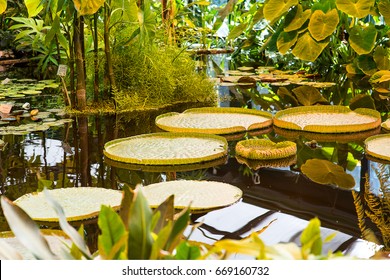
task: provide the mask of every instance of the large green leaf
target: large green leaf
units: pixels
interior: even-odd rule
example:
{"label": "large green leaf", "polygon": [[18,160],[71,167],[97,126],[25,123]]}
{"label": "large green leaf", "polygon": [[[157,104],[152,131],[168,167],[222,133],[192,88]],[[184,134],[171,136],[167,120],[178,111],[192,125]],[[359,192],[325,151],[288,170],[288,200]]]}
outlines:
{"label": "large green leaf", "polygon": [[277,20],[284,14],[293,6],[297,5],[298,4],[298,0],[270,0],[265,2],[263,10],[265,19],[266,19],[272,23],[273,22]]}
{"label": "large green leaf", "polygon": [[89,1],[81,0],[73,0],[74,4],[74,5],[76,9],[80,15],[91,15],[97,12],[104,4],[105,0],[87,0]]}
{"label": "large green leaf", "polygon": [[57,258],[52,252],[45,238],[44,238],[35,222],[28,216],[26,212],[4,196],[1,196],[1,204],[5,218],[7,219],[8,224],[20,243],[24,246],[38,259],[48,260]]}
{"label": "large green leaf", "polygon": [[350,31],[350,32],[349,42],[351,46],[359,55],[368,54],[374,49],[377,36],[377,32],[375,26],[371,23],[367,26],[359,26],[357,25],[353,27]]}
{"label": "large green leaf", "polygon": [[345,13],[349,15],[357,18],[361,18],[366,17],[374,6],[375,2],[375,0],[336,0],[336,5],[338,9]]}
{"label": "large green leaf", "polygon": [[24,0],[25,4],[27,8],[29,17],[33,17],[39,14],[39,13],[43,8],[42,1],[40,0]]}
{"label": "large green leaf", "polygon": [[372,75],[369,81],[370,83],[375,84],[381,83],[384,82],[390,81],[390,71],[386,70],[381,70]]}
{"label": "large green leaf", "polygon": [[313,105],[319,103],[328,103],[328,102],[315,87],[304,85],[305,86],[300,86],[292,90],[300,103],[305,106],[308,106]]}
{"label": "large green leaf", "polygon": [[308,225],[303,231],[301,236],[300,239],[302,246],[302,251],[304,255],[311,254],[318,255],[322,254],[322,242],[320,226],[320,221],[318,218],[315,218],[311,219]]}
{"label": "large green leaf", "polygon": [[380,0],[378,4],[378,8],[380,13],[384,18],[388,26],[390,23],[390,0]]}
{"label": "large green leaf", "polygon": [[126,230],[124,225],[119,215],[110,207],[103,205],[102,206],[99,214],[98,223],[101,233],[98,238],[98,246],[100,255],[105,257],[107,259],[117,259],[124,250],[126,245],[121,243],[125,239],[123,239],[126,235]]}
{"label": "large green leaf", "polygon": [[351,99],[350,104],[349,106],[351,110],[354,110],[358,108],[363,108],[376,109],[374,99],[370,96],[372,95],[364,94],[360,94]]}
{"label": "large green leaf", "polygon": [[0,14],[1,14],[6,10],[7,6],[7,0],[0,0]]}
{"label": "large green leaf", "polygon": [[310,23],[309,21],[308,29],[311,35],[315,40],[319,41],[323,40],[329,36],[335,31],[337,26],[339,22],[339,18],[337,9],[333,9],[325,13],[321,10],[314,11],[310,18]]}
{"label": "large green leaf", "polygon": [[152,218],[153,214],[147,201],[142,192],[140,187],[137,187],[134,191],[134,199],[129,210],[128,233],[128,259],[149,259],[150,257],[153,243],[152,230],[151,232]]}
{"label": "large green leaf", "polygon": [[381,70],[389,70],[390,68],[390,52],[388,48],[384,48],[383,46],[379,46],[377,47],[376,47],[374,52],[373,57],[374,60],[378,69]]}
{"label": "large green leaf", "polygon": [[320,43],[315,41],[308,32],[306,32],[301,36],[299,37],[295,46],[293,50],[292,51],[293,54],[300,59],[313,62],[317,59],[317,58],[322,52],[328,44],[330,42],[324,42]]}
{"label": "large green leaf", "polygon": [[248,25],[248,23],[244,22],[236,26],[229,32],[228,39],[230,40],[235,39],[243,33],[246,29]]}
{"label": "large green leaf", "polygon": [[283,55],[288,51],[289,51],[292,46],[296,43],[298,36],[298,32],[294,31],[292,32],[281,32],[278,37],[277,42],[277,47],[280,53]]}
{"label": "large green leaf", "polygon": [[290,13],[286,16],[286,20],[284,30],[286,32],[288,32],[300,29],[304,24],[310,17],[311,13],[311,9],[306,9],[304,12],[301,5],[298,5],[293,14],[293,18],[289,20],[288,15],[289,17]]}
{"label": "large green leaf", "polygon": [[357,60],[357,64],[360,70],[362,70],[364,74],[368,75],[369,76],[373,75],[377,70],[377,66],[372,56],[370,55],[360,55]]}
{"label": "large green leaf", "polygon": [[352,189],[355,185],[355,181],[352,175],[346,173],[342,167],[327,160],[315,159],[309,159],[301,166],[301,170],[303,174],[313,181],[320,184],[330,184],[335,185],[341,188],[348,189]]}

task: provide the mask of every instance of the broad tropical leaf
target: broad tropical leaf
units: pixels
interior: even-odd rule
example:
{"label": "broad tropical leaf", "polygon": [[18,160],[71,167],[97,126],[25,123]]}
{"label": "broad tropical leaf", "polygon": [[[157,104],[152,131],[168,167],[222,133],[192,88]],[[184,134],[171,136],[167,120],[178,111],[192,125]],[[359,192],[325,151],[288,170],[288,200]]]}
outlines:
{"label": "broad tropical leaf", "polygon": [[328,103],[328,102],[315,87],[309,86],[303,85],[305,86],[300,86],[292,90],[293,92],[296,96],[299,102],[303,105],[308,106],[313,105],[317,103]]}
{"label": "broad tropical leaf", "polygon": [[349,15],[357,18],[361,18],[365,17],[369,14],[371,9],[374,7],[375,1],[376,0],[336,0],[336,5],[338,9],[345,13]]}
{"label": "broad tropical leaf", "polygon": [[384,18],[388,26],[390,23],[390,0],[380,0],[378,4],[378,8],[380,13]]}
{"label": "broad tropical leaf", "polygon": [[33,17],[39,14],[39,13],[43,8],[42,1],[40,0],[24,0],[25,4],[27,8],[29,17]]}
{"label": "broad tropical leaf", "polygon": [[383,46],[377,46],[374,51],[373,58],[375,62],[378,69],[381,70],[389,70],[390,68],[390,52],[388,48],[384,48]]}
{"label": "broad tropical leaf", "polygon": [[372,56],[370,55],[360,55],[357,60],[357,64],[360,70],[362,70],[364,74],[368,75],[369,76],[373,75],[378,69],[377,70],[377,66]]}
{"label": "broad tropical leaf", "polygon": [[270,0],[265,2],[263,10],[265,19],[266,19],[272,23],[273,22],[277,20],[292,7],[296,5],[298,5],[298,0],[282,0],[284,1],[278,0]]}
{"label": "broad tropical leaf", "polygon": [[1,14],[6,10],[7,6],[7,0],[0,0],[0,14]]}
{"label": "broad tropical leaf", "polygon": [[313,62],[314,61],[315,61],[325,48],[328,44],[330,42],[324,42],[320,43],[315,41],[310,35],[309,32],[305,32],[302,36],[298,38],[297,42],[293,50],[292,51],[293,54],[300,59]]}
{"label": "broad tropical leaf", "polygon": [[352,48],[360,55],[367,54],[371,52],[374,49],[377,36],[377,32],[375,27],[373,24],[369,24],[369,25],[365,27],[356,25],[350,31],[350,33],[349,42]]}
{"label": "broad tropical leaf", "polygon": [[286,32],[288,32],[300,29],[310,17],[311,13],[311,9],[308,9],[304,11],[301,5],[297,5],[296,12],[292,15],[294,16],[290,21],[289,17],[290,13],[286,16],[286,20],[284,30]]}
{"label": "broad tropical leaf", "polygon": [[310,18],[310,23],[309,21],[308,29],[311,35],[315,40],[319,41],[323,40],[329,36],[335,31],[337,26],[339,22],[339,18],[337,9],[333,9],[325,13],[321,10],[314,11]]}
{"label": "broad tropical leaf", "polygon": [[317,159],[309,159],[301,166],[301,170],[303,174],[313,181],[320,184],[332,184],[345,189],[352,189],[355,185],[355,181],[352,175],[346,173],[342,167],[327,160]]}
{"label": "broad tropical leaf", "polygon": [[99,10],[99,8],[103,6],[105,1],[103,0],[90,0],[86,1],[80,0],[73,0],[74,4],[76,9],[80,15],[91,15],[95,13]]}
{"label": "broad tropical leaf", "polygon": [[317,255],[321,255],[322,253],[322,243],[320,225],[320,221],[318,218],[315,218],[311,219],[308,225],[303,231],[300,239],[302,244],[302,250],[304,255],[311,254]]}
{"label": "broad tropical leaf", "polygon": [[351,99],[349,107],[350,107],[350,109],[354,110],[358,108],[364,108],[375,109],[375,104],[374,99],[370,96],[372,95],[364,94],[360,94]]}
{"label": "broad tropical leaf", "polygon": [[372,76],[369,81],[370,83],[375,84],[390,81],[390,71],[386,70],[382,70],[377,72],[373,75]]}
{"label": "broad tropical leaf", "polygon": [[281,32],[278,37],[277,43],[277,47],[280,53],[283,55],[290,50],[291,47],[296,43],[298,36],[298,32],[294,31],[292,32]]}
{"label": "broad tropical leaf", "polygon": [[246,29],[248,25],[249,24],[245,22],[236,26],[229,32],[228,39],[230,40],[235,39],[243,33]]}

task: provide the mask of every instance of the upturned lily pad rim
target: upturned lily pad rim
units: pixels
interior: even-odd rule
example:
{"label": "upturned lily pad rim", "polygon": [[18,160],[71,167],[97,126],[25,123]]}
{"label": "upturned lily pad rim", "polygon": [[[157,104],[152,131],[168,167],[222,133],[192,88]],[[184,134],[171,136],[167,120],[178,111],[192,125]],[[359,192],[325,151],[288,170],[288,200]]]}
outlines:
{"label": "upturned lily pad rim", "polygon": [[[285,129],[305,131],[319,133],[346,133],[357,132],[375,129],[381,125],[381,117],[379,112],[375,110],[366,108],[359,108],[352,110],[346,106],[336,105],[316,105],[312,106],[302,106],[285,109],[277,112],[275,115],[273,120],[274,126]],[[306,113],[331,113],[346,114],[352,112],[362,115],[369,116],[375,118],[375,121],[368,123],[360,123],[345,125],[334,125],[324,124],[312,125],[308,125],[303,128],[296,124],[292,122],[285,121],[281,119],[283,116],[299,114]]]}
{"label": "upturned lily pad rim", "polygon": [[261,160],[257,160],[245,158],[238,155],[235,156],[235,157],[238,163],[247,165],[247,166],[253,170],[258,170],[262,168],[276,168],[287,167],[293,165],[297,162],[297,155],[293,155],[288,157],[277,159]]}
{"label": "upturned lily pad rim", "polygon": [[[107,205],[116,199],[118,200],[116,205],[109,204],[116,211],[120,210],[122,199],[118,199],[122,197],[123,195],[122,191],[110,189],[93,187],[74,187],[72,188],[62,188],[47,190],[50,192],[61,192],[62,197],[59,199],[56,197],[54,197],[57,201],[64,209],[65,213],[66,211],[65,206],[62,202],[61,198],[64,198],[65,193],[68,192],[70,196],[75,195],[80,191],[87,191],[90,197],[96,196],[93,201],[102,205]],[[56,224],[60,221],[57,215],[50,217],[33,217],[29,211],[29,208],[25,205],[23,208],[23,202],[31,200],[38,199],[38,202],[46,201],[46,199],[43,192],[32,192],[23,195],[14,201],[15,204],[20,207],[35,221],[44,224]],[[65,216],[68,222],[84,222],[88,220],[93,220],[97,218],[100,212],[100,206],[99,209],[94,211],[75,216]],[[49,211],[52,211],[51,206],[47,204]],[[80,205],[75,205],[72,207],[80,207]],[[103,198],[99,203],[99,197]]]}
{"label": "upturned lily pad rim", "polygon": [[[368,147],[371,142],[371,144],[375,141],[383,139],[389,139],[390,141],[390,135],[389,133],[387,134],[382,134],[369,137],[364,141],[365,146],[365,150],[366,154],[370,156],[375,159],[377,159],[390,163],[390,156],[387,156],[373,151],[368,148],[370,147]],[[387,148],[390,149],[390,147]]]}
{"label": "upturned lily pad rim", "polygon": [[254,160],[266,160],[286,158],[295,155],[297,152],[297,147],[295,142],[289,141],[274,142],[268,139],[246,139],[238,142],[235,147],[236,155],[246,158]]}
{"label": "upturned lily pad rim", "polygon": [[[204,213],[230,206],[238,202],[243,197],[243,191],[239,188],[233,185],[226,183],[215,181],[180,180],[176,180],[174,181],[168,181],[147,185],[143,187],[143,193],[151,208],[156,208],[169,196],[173,194],[175,198],[174,206],[175,210],[181,210],[189,206],[190,213]],[[195,203],[197,202],[188,202],[188,204],[178,205],[177,200],[180,200],[181,193],[177,191],[183,191],[181,192],[189,191],[193,194],[186,196],[192,198],[196,197],[197,193],[206,191],[212,198],[212,192],[216,192],[219,198],[224,200],[224,202],[215,203],[208,206],[200,206]],[[149,190],[152,189],[167,188],[164,192],[165,197],[159,197],[160,201],[155,204],[152,198]],[[233,196],[226,197],[227,190],[228,190],[234,194]],[[175,192],[171,191],[175,188]],[[203,204],[206,201],[202,201]],[[224,193],[225,197],[223,197]]]}
{"label": "upturned lily pad rim", "polygon": [[[273,120],[273,115],[269,112],[252,109],[233,107],[203,107],[199,108],[193,108],[185,110],[183,113],[173,112],[162,114],[156,117],[155,124],[161,129],[166,131],[175,132],[190,132],[222,135],[231,134],[242,132],[267,128],[272,126]],[[229,113],[254,115],[261,116],[269,119],[262,122],[254,123],[247,128],[240,126],[233,126],[225,128],[195,128],[183,127],[164,125],[158,122],[162,119],[166,117],[183,114],[189,114],[192,113],[196,114],[207,113],[216,113],[225,114]]]}
{"label": "upturned lily pad rim", "polygon": [[381,126],[382,128],[388,131],[390,131],[390,119],[388,119],[382,123]]}
{"label": "upturned lily pad rim", "polygon": [[[169,132],[163,132],[161,133],[155,133],[143,134],[129,137],[125,138],[121,138],[109,141],[104,146],[103,152],[104,156],[112,160],[121,162],[125,163],[143,165],[166,165],[176,165],[191,164],[210,161],[225,157],[227,155],[228,145],[227,141],[223,136],[212,135],[200,133],[191,133]],[[216,141],[220,142],[223,151],[213,153],[206,156],[175,159],[141,159],[128,157],[124,157],[112,154],[108,150],[112,146],[128,141],[136,139],[149,138],[153,137],[158,138],[168,138],[172,139],[184,137],[189,137],[203,139],[207,139]]]}

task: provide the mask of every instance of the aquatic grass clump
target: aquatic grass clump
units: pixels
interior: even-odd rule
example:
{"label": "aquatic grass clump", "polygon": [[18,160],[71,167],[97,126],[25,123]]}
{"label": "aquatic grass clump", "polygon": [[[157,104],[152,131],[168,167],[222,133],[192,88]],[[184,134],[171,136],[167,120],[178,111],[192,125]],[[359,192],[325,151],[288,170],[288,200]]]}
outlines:
{"label": "aquatic grass clump", "polygon": [[119,51],[115,52],[113,57],[114,65],[114,72],[117,82],[118,90],[114,92],[114,97],[118,110],[131,110],[135,108],[152,108],[164,106],[168,104],[195,102],[206,104],[215,105],[217,96],[214,85],[204,73],[195,73],[195,66],[194,62],[188,54],[176,48],[166,46],[145,48],[141,49],[136,46],[127,46]]}

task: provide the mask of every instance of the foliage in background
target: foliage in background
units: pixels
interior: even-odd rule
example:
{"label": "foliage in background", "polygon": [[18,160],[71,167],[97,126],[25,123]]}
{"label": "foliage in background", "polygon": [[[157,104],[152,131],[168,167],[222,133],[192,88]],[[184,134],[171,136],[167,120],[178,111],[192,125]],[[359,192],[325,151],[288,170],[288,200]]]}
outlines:
{"label": "foliage in background", "polygon": [[[59,217],[60,227],[72,242],[71,246],[64,244],[60,255],[54,254],[33,220],[19,207],[2,195],[1,200],[1,205],[11,229],[20,243],[28,249],[36,259],[105,259],[114,260],[137,259],[227,259],[233,254],[241,254],[257,259],[300,259],[304,260],[317,259],[327,259],[352,258],[339,252],[331,252],[323,253],[323,243],[332,239],[333,235],[327,237],[323,240],[321,236],[320,221],[314,217],[302,233],[300,240],[301,246],[291,243],[284,243],[268,246],[257,236],[269,226],[258,232],[254,232],[241,240],[232,240],[228,239],[217,241],[213,246],[192,241],[184,235],[185,229],[190,226],[190,215],[189,208],[185,208],[179,213],[175,213],[173,201],[174,197],[170,196],[155,210],[150,209],[149,205],[142,193],[142,187],[137,186],[133,191],[125,187],[121,208],[118,214],[110,207],[102,205],[99,215],[98,224],[101,231],[98,238],[98,251],[91,253],[83,238],[83,225],[78,231],[67,222],[62,207],[44,190],[49,204],[54,208]],[[23,259],[19,253],[2,240],[0,248],[3,255],[11,259]],[[200,225],[193,225],[193,230]]]}

